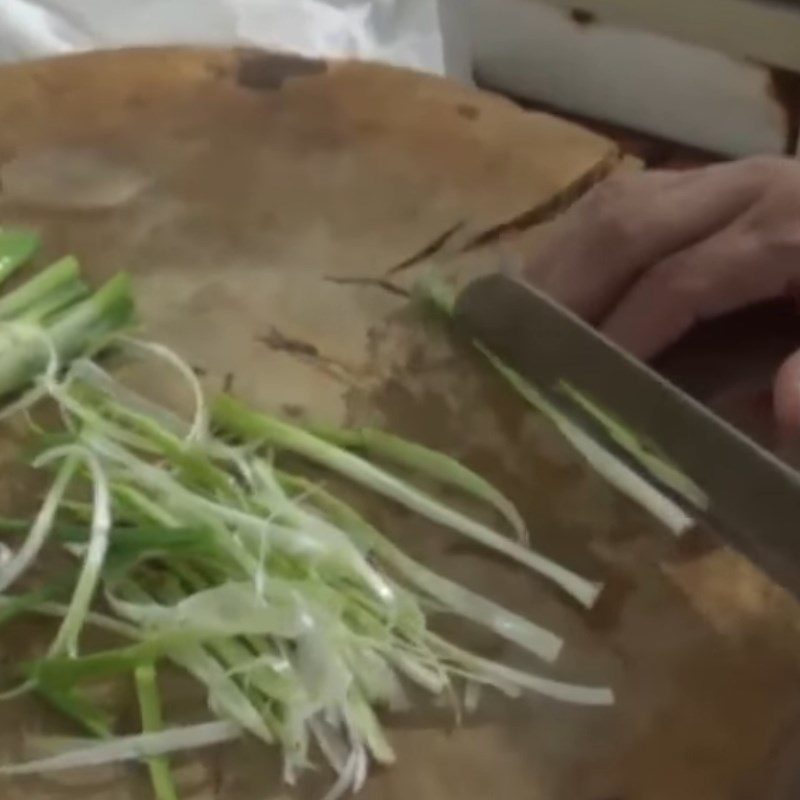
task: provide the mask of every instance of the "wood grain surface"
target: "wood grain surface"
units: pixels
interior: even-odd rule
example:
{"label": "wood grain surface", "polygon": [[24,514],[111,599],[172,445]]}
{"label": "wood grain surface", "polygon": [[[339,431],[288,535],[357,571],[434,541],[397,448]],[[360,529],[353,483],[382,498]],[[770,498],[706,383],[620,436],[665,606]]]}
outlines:
{"label": "wood grain surface", "polygon": [[[524,112],[506,100],[430,77],[378,66],[324,63],[253,52],[168,49],[95,54],[0,69],[0,224],[22,223],[42,230],[48,257],[73,251],[95,281],[124,268],[134,273],[145,334],[173,345],[202,373],[210,392],[226,387],[254,404],[294,417],[380,425],[448,451],[484,473],[516,500],[530,522],[536,547],[608,583],[599,608],[586,615],[538,579],[482,554],[393,507],[359,497],[370,516],[422,559],[563,633],[569,642],[563,661],[548,673],[587,683],[612,683],[620,700],[613,710],[571,708],[533,697],[511,703],[487,693],[479,711],[455,728],[449,715],[432,707],[386,719],[400,759],[396,768],[376,772],[362,792],[366,800],[506,797],[517,800],[745,800],[787,790],[798,751],[790,749],[800,716],[800,615],[796,604],[707,532],[677,543],[588,472],[564,443],[407,299],[410,280],[431,258],[466,271],[536,235],[531,230],[620,163],[614,142],[546,114]],[[331,777],[321,771],[291,790],[281,788],[274,760],[249,741],[178,761],[183,798],[232,800],[320,796]],[[0,785],[0,796],[11,800],[148,798],[150,790],[141,769],[124,767]],[[0,705],[0,758],[25,754],[23,731],[56,730],[56,721],[31,700]],[[0,506],[8,510],[28,501],[9,435],[0,448]],[[483,634],[442,622],[450,633],[484,653],[522,663],[521,657]],[[168,675],[171,702],[202,717],[203,698],[187,680]],[[0,656],[16,656],[42,633],[37,626],[0,639]],[[158,395],[182,402],[170,381],[130,375]]]}

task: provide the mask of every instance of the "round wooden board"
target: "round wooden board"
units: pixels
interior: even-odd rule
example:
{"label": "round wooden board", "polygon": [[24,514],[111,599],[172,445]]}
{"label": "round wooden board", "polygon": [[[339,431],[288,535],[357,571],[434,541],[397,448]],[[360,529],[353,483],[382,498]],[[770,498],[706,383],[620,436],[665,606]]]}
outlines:
{"label": "round wooden board", "polygon": [[[612,682],[619,695],[614,710],[572,708],[534,697],[512,702],[486,693],[481,709],[454,730],[447,715],[432,709],[387,719],[399,756],[397,767],[375,773],[361,795],[370,798],[504,797],[543,800],[644,800],[762,798],[781,770],[800,711],[800,617],[796,605],[740,558],[698,536],[680,546],[585,470],[565,445],[434,323],[409,304],[405,289],[428,256],[466,265],[500,241],[510,243],[618,164],[618,152],[611,142],[551,116],[523,112],[508,101],[429,77],[377,66],[317,62],[253,52],[170,49],[94,54],[0,69],[0,224],[29,224],[42,231],[50,257],[73,251],[96,281],[123,268],[134,273],[145,334],[175,347],[201,372],[210,391],[228,388],[252,403],[294,417],[377,424],[449,451],[486,474],[518,502],[530,522],[536,547],[609,584],[599,608],[586,615],[541,581],[479,553],[392,507],[369,501],[369,512],[411,552],[565,635],[570,646],[554,675],[586,683]],[[251,742],[181,762],[178,772],[185,798],[318,797],[330,775],[318,774],[291,791],[280,787],[275,765]],[[140,770],[121,768],[94,774],[4,784],[0,792],[7,798],[145,798],[151,795]],[[18,730],[49,724],[34,701],[0,706],[3,758],[19,757]],[[455,636],[493,657],[520,660],[489,637],[447,625]],[[14,498],[14,467],[5,463],[0,501],[8,509]],[[171,684],[178,703],[186,688]]]}

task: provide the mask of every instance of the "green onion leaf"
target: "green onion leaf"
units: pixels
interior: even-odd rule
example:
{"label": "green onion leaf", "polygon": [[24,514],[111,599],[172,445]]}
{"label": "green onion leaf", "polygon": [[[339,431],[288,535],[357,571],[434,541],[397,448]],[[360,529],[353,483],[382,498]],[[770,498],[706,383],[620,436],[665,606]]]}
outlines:
{"label": "green onion leaf", "polygon": [[4,282],[18,269],[33,257],[40,244],[39,237],[31,231],[0,229],[0,283]]}
{"label": "green onion leaf", "polygon": [[[163,721],[161,707],[161,701],[156,678],[155,667],[151,664],[144,664],[136,668],[135,675],[135,680],[142,724],[142,730],[144,734],[158,733],[163,731]],[[147,762],[154,793],[156,800],[178,800],[178,795],[172,777],[168,760],[164,755],[150,757]]]}
{"label": "green onion leaf", "polygon": [[364,428],[351,430],[317,425],[308,427],[309,432],[340,447],[365,451],[368,455],[387,460],[446,485],[459,489],[466,494],[491,506],[507,520],[521,542],[528,543],[528,532],[524,521],[512,502],[486,480],[447,455],[376,429]]}
{"label": "green onion leaf", "polygon": [[252,411],[227,395],[221,395],[213,405],[212,418],[227,433],[247,441],[293,452],[349,478],[362,485],[389,498],[429,519],[464,535],[522,564],[554,581],[582,604],[592,607],[602,587],[576,574],[547,558],[507,539],[486,526],[441,503],[437,500],[353,454],[336,447],[301,429],[267,416]]}

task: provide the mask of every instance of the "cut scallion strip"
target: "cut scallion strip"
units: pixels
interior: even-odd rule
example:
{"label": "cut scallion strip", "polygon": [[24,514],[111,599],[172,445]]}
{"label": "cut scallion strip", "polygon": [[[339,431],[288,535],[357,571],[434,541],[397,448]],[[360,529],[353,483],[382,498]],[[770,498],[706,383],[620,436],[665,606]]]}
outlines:
{"label": "cut scallion strip", "polygon": [[[51,532],[60,503],[77,469],[78,461],[75,451],[67,454],[58,470],[56,477],[31,527],[28,535],[19,549],[10,560],[0,567],[0,592],[5,592],[31,565],[36,558]],[[48,454],[38,465],[42,465],[52,460],[55,456]]]}
{"label": "cut scallion strip", "polygon": [[77,690],[70,688],[53,687],[44,682],[38,681],[33,685],[37,695],[46,700],[49,704],[83,728],[87,733],[99,739],[110,740],[113,736],[112,732],[113,716],[104,710],[80,695]]}
{"label": "cut scallion strip", "polygon": [[32,232],[20,230],[0,229],[0,284],[5,281],[22,266],[31,259],[38,248],[40,243],[38,236]]}
{"label": "cut scallion strip", "polygon": [[0,774],[8,776],[34,775],[94,767],[120,762],[144,760],[169,754],[212,746],[238,738],[242,730],[230,722],[214,721],[178,728],[171,728],[158,732],[119,737],[108,742],[77,745],[60,754],[33,761],[12,765],[0,765]]}
{"label": "cut scallion strip", "polygon": [[86,288],[80,278],[80,273],[78,261],[71,257],[66,257],[53,264],[13,291],[0,298],[0,319],[5,320],[28,316],[41,319],[56,309],[86,292]]}
{"label": "cut scallion strip", "polygon": [[449,456],[421,445],[373,428],[348,429],[314,425],[307,429],[315,435],[340,447],[360,450],[373,457],[386,460],[441,483],[458,489],[467,495],[486,503],[500,513],[510,525],[520,541],[527,544],[529,538],[526,525],[513,503],[487,481]]}
{"label": "cut scallion strip", "polygon": [[[473,340],[472,344],[528,403],[552,422],[561,433],[595,470],[618,490],[656,517],[675,535],[681,535],[693,526],[695,521],[683,508],[650,480],[642,476],[580,427],[533,385],[477,340]],[[452,318],[455,306],[455,294],[440,276],[432,272],[418,281],[415,287],[416,295],[447,318]],[[642,464],[642,468],[658,480],[658,476],[651,472],[656,460],[642,458],[642,448],[638,442],[632,447],[630,432],[622,436],[623,427],[618,423],[610,424],[612,418],[581,395],[584,409],[602,423],[612,437]],[[666,461],[656,467],[661,476],[666,476],[673,488],[680,486],[688,492],[687,499],[701,500],[699,490],[690,486],[686,477],[681,481],[677,475],[667,470]]]}
{"label": "cut scallion strip", "polygon": [[355,455],[332,445],[301,429],[267,416],[252,411],[229,396],[221,395],[214,404],[212,418],[219,427],[233,436],[266,446],[293,452],[349,478],[362,485],[389,498],[429,519],[464,535],[522,564],[552,580],[582,604],[591,608],[602,587],[572,572],[544,556],[511,541],[484,525],[439,502],[439,501]]}
{"label": "cut scallion strip", "polygon": [[92,477],[93,493],[93,513],[88,543],[83,564],[69,607],[50,650],[51,654],[58,654],[64,651],[74,657],[77,653],[79,635],[96,589],[99,584],[109,542],[109,535],[112,525],[111,494],[107,475],[98,458],[92,452],[86,451],[80,454],[85,460]]}
{"label": "cut scallion strip", "polygon": [[600,424],[610,438],[658,481],[699,510],[707,510],[710,502],[706,493],[672,462],[652,445],[644,441],[614,416],[568,383],[562,383],[560,388],[567,396]]}
{"label": "cut scallion strip", "polygon": [[[147,663],[135,668],[135,680],[141,718],[143,734],[151,734],[163,732],[163,722],[160,698],[154,665]],[[153,789],[155,800],[178,800],[178,795],[172,778],[169,762],[164,754],[152,756],[147,760],[147,764]]]}
{"label": "cut scallion strip", "polygon": [[317,505],[337,523],[361,540],[366,547],[420,590],[439,602],[451,612],[488,628],[505,639],[549,662],[557,660],[564,642],[553,633],[454,582],[437,574],[410,558],[345,503],[311,482],[297,476],[282,475],[281,479],[291,488],[305,492],[311,502]]}
{"label": "cut scallion strip", "polygon": [[582,456],[592,468],[618,490],[646,510],[676,536],[680,536],[694,526],[695,520],[676,502],[652,483],[644,478],[623,461],[600,444],[562,412],[523,378],[482,345],[476,345],[492,365],[516,390],[530,404],[547,417]]}

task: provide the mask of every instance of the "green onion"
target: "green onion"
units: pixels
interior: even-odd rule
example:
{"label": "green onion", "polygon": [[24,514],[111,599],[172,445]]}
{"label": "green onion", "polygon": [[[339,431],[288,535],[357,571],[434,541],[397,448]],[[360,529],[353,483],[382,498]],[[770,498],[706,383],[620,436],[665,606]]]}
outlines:
{"label": "green onion", "polygon": [[61,307],[76,300],[88,291],[80,278],[80,269],[77,260],[71,257],[66,257],[47,268],[12,292],[0,298],[0,320],[7,320],[21,317],[37,320],[41,320]]}
{"label": "green onion", "polygon": [[52,322],[42,328],[22,326],[12,322],[10,342],[0,342],[0,396],[23,389],[44,372],[55,356],[60,365],[81,355],[98,351],[108,343],[110,337],[133,324],[133,310],[129,279],[120,274],[93,295],[66,309]]}
{"label": "green onion", "polygon": [[308,427],[309,432],[340,447],[362,450],[371,456],[390,461],[448,486],[455,487],[471,497],[483,501],[497,510],[509,523],[521,542],[528,543],[528,532],[524,521],[514,505],[490,483],[449,456],[376,429],[364,428],[351,430],[318,425]]}
{"label": "green onion", "polygon": [[510,541],[486,526],[444,505],[428,495],[351,453],[340,449],[299,428],[250,410],[226,394],[216,399],[212,412],[212,419],[225,432],[244,440],[295,453],[344,476],[403,505],[435,522],[462,534],[548,577],[584,605],[592,607],[600,591],[600,585],[589,581],[529,549]]}
{"label": "green onion", "polygon": [[[143,734],[157,733],[163,731],[163,723],[160,697],[156,679],[155,667],[151,664],[143,664],[135,669],[135,679],[141,717]],[[155,800],[178,800],[178,795],[172,777],[168,761],[164,755],[150,757],[147,762],[154,793]]]}
{"label": "green onion", "polygon": [[[326,800],[363,786],[370,761],[390,765],[396,758],[378,714],[410,706],[413,687],[459,708],[462,684],[468,705],[474,705],[481,687],[491,686],[513,697],[530,690],[563,702],[606,706],[614,700],[610,689],[567,684],[480,658],[435,634],[431,627],[438,614],[457,614],[546,661],[554,661],[563,643],[555,634],[415,562],[350,505],[301,476],[280,472],[260,451],[266,447],[293,452],[543,573],[589,606],[599,588],[353,452],[351,448],[456,489],[497,509],[520,537],[526,528],[514,506],[486,481],[447,456],[379,431],[326,431],[330,441],[247,408],[225,396],[213,407],[214,422],[243,443],[233,446],[208,431],[206,399],[194,374],[178,355],[158,344],[135,342],[119,336],[134,320],[128,280],[122,275],[86,298],[75,261],[65,260],[0,301],[9,318],[0,325],[0,393],[22,392],[0,415],[27,409],[42,396],[55,401],[64,428],[45,432],[30,426],[38,440],[33,465],[56,473],[33,523],[0,519],[0,531],[19,540],[18,549],[0,569],[0,592],[27,573],[45,547],[60,547],[78,562],[73,570],[45,588],[0,598],[0,623],[28,615],[57,620],[57,631],[45,654],[17,667],[19,676],[62,714],[102,741],[61,741],[54,756],[0,768],[0,775],[27,775],[129,760],[147,761],[156,800],[178,798],[165,755],[248,735],[282,750],[284,780],[290,783],[311,766],[317,748],[337,776]],[[169,364],[191,389],[196,408],[189,423],[125,387],[89,359],[108,346]],[[169,662],[203,686],[214,723],[164,729],[155,663]],[[111,716],[89,700],[89,683],[135,678],[143,731],[135,736],[113,737]],[[88,624],[123,641],[110,650],[90,650],[81,632]],[[105,611],[92,610],[100,596]]]}
{"label": "green onion", "polygon": [[5,281],[24,264],[32,258],[40,243],[38,236],[30,231],[0,229],[0,283]]}
{"label": "green onion", "polygon": [[602,426],[610,438],[658,481],[679,496],[700,510],[708,510],[709,498],[695,483],[651,443],[647,442],[630,430],[612,414],[567,383],[562,383],[560,388],[573,401]]}
{"label": "green onion", "polygon": [[680,536],[692,527],[695,521],[678,503],[604,447],[550,402],[527,381],[481,345],[476,345],[492,365],[529,404],[546,416],[595,471],[614,487],[646,510],[674,534]]}
{"label": "green onion", "polygon": [[545,629],[454,582],[436,574],[407,556],[347,504],[310,482],[298,476],[281,475],[281,479],[288,486],[307,495],[309,499],[336,522],[361,540],[363,544],[420,590],[445,606],[449,611],[488,628],[498,635],[549,662],[556,661],[564,644],[561,639]]}
{"label": "green onion", "polygon": [[[78,455],[85,459],[91,473],[94,497],[93,502],[93,512],[88,543],[84,560],[68,610],[51,648],[51,654],[58,654],[64,650],[73,658],[77,653],[79,635],[101,576],[109,541],[109,535],[112,525],[111,495],[107,476],[97,457],[89,451],[83,452],[78,451]],[[70,448],[64,448],[65,453],[70,453]]]}
{"label": "green onion", "polygon": [[74,721],[88,733],[99,739],[110,740],[113,736],[112,732],[113,716],[106,711],[80,695],[75,689],[69,688],[65,689],[55,687],[40,681],[35,684],[35,692],[57,710]]}
{"label": "green onion", "polygon": [[0,775],[11,776],[36,775],[68,770],[80,769],[127,761],[149,759],[173,753],[216,745],[237,738],[241,730],[229,722],[214,721],[180,728],[170,728],[159,732],[119,737],[108,742],[85,744],[69,748],[65,752],[45,758],[20,764],[0,766]]}
{"label": "green onion", "polygon": [[[676,535],[681,535],[694,525],[695,521],[684,509],[650,480],[637,472],[578,425],[526,379],[507,365],[495,354],[478,341],[472,341],[473,345],[524,400],[549,420],[581,455],[593,469],[619,491],[649,512]],[[634,434],[629,431],[580,393],[566,385],[561,386],[568,396],[602,424],[612,438],[639,462],[642,469],[703,509],[707,501],[701,491],[674,467],[655,454],[647,453]],[[417,281],[415,294],[447,319],[452,318],[455,306],[455,295],[448,285],[434,272]]]}
{"label": "green onion", "polygon": [[[75,474],[78,463],[77,455],[73,452],[63,461],[50,490],[24,542],[15,555],[6,563],[0,566],[0,592],[6,591],[20,576],[26,572],[38,555],[52,529],[57,511],[69,483]],[[56,456],[48,453],[38,464],[42,465],[49,462]]]}

